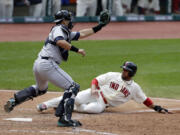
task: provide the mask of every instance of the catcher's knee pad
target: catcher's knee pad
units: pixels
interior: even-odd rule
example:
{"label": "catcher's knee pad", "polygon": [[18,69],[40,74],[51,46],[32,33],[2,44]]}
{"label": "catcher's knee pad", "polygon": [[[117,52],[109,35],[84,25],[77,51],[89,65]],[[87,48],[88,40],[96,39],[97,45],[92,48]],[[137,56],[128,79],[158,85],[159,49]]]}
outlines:
{"label": "catcher's knee pad", "polygon": [[80,89],[80,85],[78,83],[72,82],[74,83],[70,86],[69,91],[70,92],[76,96]]}
{"label": "catcher's knee pad", "polygon": [[33,99],[33,97],[35,97],[45,94],[47,91],[47,89],[43,90],[37,90],[35,87],[31,86],[32,87],[25,88],[25,89],[18,92],[14,94],[15,99],[17,103],[21,103],[28,100]]}

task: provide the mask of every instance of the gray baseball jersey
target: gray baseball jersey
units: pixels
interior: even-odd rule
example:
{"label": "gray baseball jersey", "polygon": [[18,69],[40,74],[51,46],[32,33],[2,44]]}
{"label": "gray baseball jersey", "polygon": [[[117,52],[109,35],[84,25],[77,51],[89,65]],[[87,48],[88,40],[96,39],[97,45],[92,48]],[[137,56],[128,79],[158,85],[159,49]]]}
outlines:
{"label": "gray baseball jersey", "polygon": [[35,62],[34,65],[33,70],[35,75],[36,81],[36,88],[40,90],[43,90],[47,88],[48,86],[48,82],[50,82],[59,87],[63,89],[68,89],[72,84],[74,82],[70,76],[63,70],[59,67],[59,65],[62,61],[63,60],[67,60],[68,56],[68,51],[56,45],[56,42],[59,40],[65,40],[69,42],[70,44],[71,40],[78,40],[80,33],[78,32],[70,32],[65,26],[61,25],[57,25],[52,28],[46,41],[45,44],[40,52],[39,51],[38,57]]}
{"label": "gray baseball jersey", "polygon": [[64,49],[59,47],[60,46],[55,45],[58,40],[63,40],[63,39],[70,43],[71,43],[71,40],[78,40],[80,35],[80,33],[78,32],[70,32],[65,26],[61,25],[58,25],[54,26],[49,34],[49,35],[46,41],[44,46],[40,52],[39,54],[40,58],[41,56],[53,58],[52,59],[55,61],[60,64],[62,60],[64,60],[62,56],[63,51],[65,51]]}

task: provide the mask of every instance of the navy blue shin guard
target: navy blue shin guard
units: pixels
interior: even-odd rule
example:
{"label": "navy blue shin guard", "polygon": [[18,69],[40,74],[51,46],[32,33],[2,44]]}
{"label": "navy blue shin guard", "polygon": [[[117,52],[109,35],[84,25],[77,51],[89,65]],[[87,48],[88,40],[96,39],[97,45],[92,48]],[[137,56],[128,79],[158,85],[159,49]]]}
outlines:
{"label": "navy blue shin guard", "polygon": [[55,116],[60,117],[64,116],[65,120],[71,120],[72,113],[74,108],[74,103],[75,97],[79,91],[80,86],[78,85],[80,84],[73,83],[73,85],[67,90],[65,92],[63,96],[63,98],[60,102],[56,110],[55,115]]}
{"label": "navy blue shin guard", "polygon": [[25,90],[18,91],[18,92],[14,94],[14,99],[15,97],[16,104],[19,104],[28,100],[33,99],[33,97],[35,97],[45,94],[47,92],[47,88],[46,90],[37,90],[33,87],[32,86],[30,87],[23,89]]}
{"label": "navy blue shin guard", "polygon": [[70,97],[71,95],[72,94],[66,91],[63,96],[63,97],[58,106],[56,110],[55,115],[57,117],[62,117],[64,113],[64,105],[65,99],[71,98]]}
{"label": "navy blue shin guard", "polygon": [[76,101],[72,98],[70,98],[66,101],[68,102],[65,102],[64,107],[64,116],[65,120],[69,121],[70,120],[71,120],[73,109],[74,111],[74,101]]}

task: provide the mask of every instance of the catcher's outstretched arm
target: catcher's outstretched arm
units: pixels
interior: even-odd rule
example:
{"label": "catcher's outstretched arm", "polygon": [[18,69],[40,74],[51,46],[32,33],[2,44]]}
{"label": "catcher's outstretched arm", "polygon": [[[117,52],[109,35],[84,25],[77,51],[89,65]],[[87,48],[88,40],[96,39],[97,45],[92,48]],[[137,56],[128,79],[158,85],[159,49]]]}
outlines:
{"label": "catcher's outstretched arm", "polygon": [[83,29],[79,31],[80,33],[80,37],[79,38],[81,39],[89,36],[93,34],[94,34],[94,32],[92,28],[86,28],[88,29]]}
{"label": "catcher's outstretched arm", "polygon": [[93,34],[101,30],[102,28],[103,27],[107,25],[110,21],[110,15],[108,10],[104,10],[106,11],[102,11],[100,14],[100,19],[97,26],[93,27],[94,28],[89,28],[78,31],[80,32],[80,37],[78,38],[84,38]]}

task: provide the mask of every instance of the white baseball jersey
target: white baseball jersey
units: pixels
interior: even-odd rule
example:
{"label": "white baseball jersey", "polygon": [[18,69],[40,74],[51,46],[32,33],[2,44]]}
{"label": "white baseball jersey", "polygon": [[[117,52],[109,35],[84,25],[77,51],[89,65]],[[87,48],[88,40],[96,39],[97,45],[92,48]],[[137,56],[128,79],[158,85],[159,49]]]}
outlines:
{"label": "white baseball jersey", "polygon": [[124,103],[127,102],[132,99],[139,103],[143,103],[146,99],[147,98],[145,94],[143,92],[139,85],[132,80],[128,81],[124,81],[121,76],[121,73],[117,72],[109,72],[105,74],[103,74],[101,75],[96,78],[98,80],[99,88],[100,86],[100,91],[102,91],[107,101],[110,106],[116,106]]}

